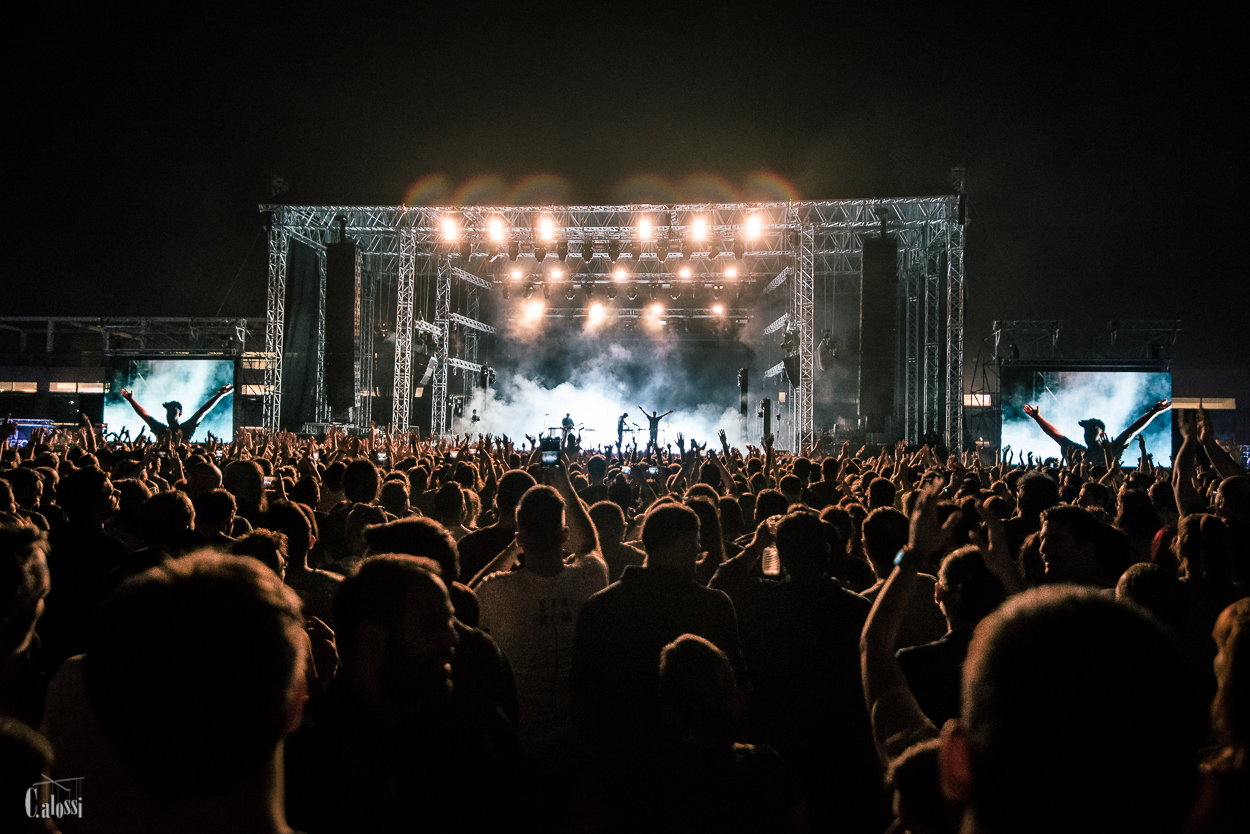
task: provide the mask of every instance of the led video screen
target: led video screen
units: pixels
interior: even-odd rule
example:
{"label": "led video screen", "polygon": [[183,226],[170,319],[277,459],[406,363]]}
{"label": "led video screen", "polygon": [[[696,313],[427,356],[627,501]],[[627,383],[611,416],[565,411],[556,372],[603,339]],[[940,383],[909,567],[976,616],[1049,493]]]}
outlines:
{"label": "led video screen", "polygon": [[[168,424],[166,403],[180,403],[182,413],[176,418],[184,425],[190,422],[197,411],[212,401],[222,385],[234,385],[235,365],[234,359],[112,357],[105,368],[106,384],[103,417],[110,435],[126,429],[133,440],[146,427],[146,436],[152,437],[154,430],[122,395],[123,390],[130,391],[134,400],[157,423],[163,426]],[[234,430],[232,391],[214,403],[201,418],[191,437],[184,436],[183,441],[204,442],[210,432],[219,438],[232,439]]]}
{"label": "led video screen", "polygon": [[[1060,456],[1060,447],[1024,410],[1025,405],[1037,406],[1040,416],[1064,436],[1078,444],[1086,445],[1086,429],[1079,423],[1093,419],[1101,420],[1109,439],[1114,440],[1159,401],[1171,398],[1171,374],[1159,371],[1047,370],[1006,366],[1001,373],[1002,446],[1015,450],[1018,459],[1031,452],[1043,458]],[[1142,431],[1148,452],[1158,465],[1170,465],[1172,453],[1172,415],[1170,410],[1156,415]],[[1139,446],[1133,438],[1120,458],[1125,467],[1137,466]]]}

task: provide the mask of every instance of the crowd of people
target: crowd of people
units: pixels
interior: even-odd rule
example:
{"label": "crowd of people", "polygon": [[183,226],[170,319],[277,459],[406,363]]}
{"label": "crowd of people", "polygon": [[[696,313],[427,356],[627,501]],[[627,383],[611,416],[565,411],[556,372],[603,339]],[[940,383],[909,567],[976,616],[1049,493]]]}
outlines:
{"label": "crowd of people", "polygon": [[426,438],[377,430],[312,438],[242,429],[232,438],[188,443],[172,420],[139,442],[105,442],[94,426],[38,434],[17,448],[7,421],[0,429],[0,823],[3,831],[288,832],[555,830],[573,832],[1209,832],[1250,830],[1250,478],[1217,442],[1203,412],[1176,412],[1184,441],[1171,466],[1121,460],[1126,443],[1042,460],[943,454],[931,446],[794,450],[677,440],[676,448],[582,450],[573,438],[547,463],[536,437]]}

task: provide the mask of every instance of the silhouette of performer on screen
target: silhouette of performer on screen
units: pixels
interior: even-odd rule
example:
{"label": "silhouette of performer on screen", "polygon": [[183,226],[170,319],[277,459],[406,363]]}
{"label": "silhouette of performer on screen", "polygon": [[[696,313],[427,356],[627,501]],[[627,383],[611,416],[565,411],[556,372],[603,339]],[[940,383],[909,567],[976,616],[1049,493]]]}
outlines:
{"label": "silhouette of performer on screen", "polygon": [[1103,442],[1117,461],[1134,436],[1141,431],[1159,414],[1171,407],[1171,401],[1165,399],[1157,402],[1123,432],[1112,440],[1107,437],[1103,421],[1094,417],[1077,422],[1084,431],[1084,445],[1067,437],[1041,416],[1038,407],[1030,404],[1023,405],[1023,412],[1035,421],[1044,433],[1061,446],[1061,453],[1065,459],[1071,458],[1073,452],[1081,452],[1092,465],[1110,467],[1115,460],[1108,460],[1103,448]]}
{"label": "silhouette of performer on screen", "polygon": [[164,424],[152,418],[134,398],[132,390],[122,389],[121,395],[150,428],[155,438],[160,439],[167,430],[181,431],[183,442],[189,442],[200,422],[216,404],[232,390],[233,386],[228,384],[220,387],[188,420],[179,422],[182,411],[182,404],[176,401],[170,401],[162,404],[166,411],[166,423]]}
{"label": "silhouette of performer on screen", "polygon": [[649,441],[644,452],[658,451],[658,432],[660,420],[672,413],[672,409],[663,414],[659,414],[654,411],[649,415],[642,406],[638,406],[643,413],[649,424]]}

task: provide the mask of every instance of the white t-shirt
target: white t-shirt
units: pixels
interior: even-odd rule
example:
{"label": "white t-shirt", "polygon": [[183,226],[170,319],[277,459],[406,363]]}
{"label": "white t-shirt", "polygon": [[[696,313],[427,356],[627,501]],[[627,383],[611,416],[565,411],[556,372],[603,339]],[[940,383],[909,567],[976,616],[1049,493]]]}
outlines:
{"label": "white t-shirt", "polygon": [[560,740],[570,727],[569,679],[577,616],[584,601],[608,585],[607,566],[596,552],[568,564],[556,576],[544,577],[527,570],[495,573],[485,578],[475,590],[480,606],[480,627],[489,631],[510,662],[516,683],[520,721],[519,734],[532,755],[540,756]]}

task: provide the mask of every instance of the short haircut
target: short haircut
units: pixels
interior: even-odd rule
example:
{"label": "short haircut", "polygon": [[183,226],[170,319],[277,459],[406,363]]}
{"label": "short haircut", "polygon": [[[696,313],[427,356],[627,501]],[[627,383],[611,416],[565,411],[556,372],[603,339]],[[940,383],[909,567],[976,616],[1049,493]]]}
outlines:
{"label": "short haircut", "polygon": [[167,543],[194,526],[194,508],[189,497],[178,489],[158,493],[144,501],[140,509],[139,518],[145,543],[151,545]]}
{"label": "short haircut", "polygon": [[346,464],[341,461],[334,461],[326,467],[323,477],[323,482],[327,491],[334,492],[342,491],[342,480],[346,470]]}
{"label": "short haircut", "polygon": [[1190,617],[1190,599],[1185,584],[1172,572],[1154,564],[1146,563],[1137,563],[1128,568],[1119,578],[1116,588],[1116,598],[1134,603],[1148,610],[1180,635]]}
{"label": "short haircut", "polygon": [[1077,544],[1085,544],[1097,542],[1101,531],[1102,525],[1098,518],[1086,509],[1072,505],[1063,504],[1054,506],[1044,511],[1042,515],[1042,522],[1052,525],[1060,525],[1070,533]]}
{"label": "short haircut", "polygon": [[277,575],[282,576],[287,562],[288,540],[285,534],[267,529],[257,529],[234,541],[230,548],[233,555],[255,559]]}
{"label": "short haircut", "polygon": [[203,493],[193,501],[196,518],[199,523],[206,525],[217,525],[222,524],[234,517],[236,513],[236,502],[234,496],[226,490],[220,488]]}
{"label": "short haircut", "polygon": [[601,479],[606,474],[607,468],[607,461],[602,455],[595,455],[587,462],[587,471],[590,476]]}
{"label": "short haircut", "polygon": [[92,510],[103,505],[105,501],[105,487],[111,485],[109,476],[97,467],[86,467],[74,471],[62,478],[57,487],[57,501],[71,521],[88,520]]}
{"label": "short haircut", "polygon": [[1121,603],[1093,590],[1051,585],[1015,596],[982,622],[976,631],[963,672],[962,724],[967,737],[973,788],[970,807],[982,832],[1121,831],[1179,831],[1197,782],[1196,755],[1207,724],[1181,646],[1156,620],[1137,607]]}
{"label": "short haircut", "polygon": [[755,521],[756,525],[765,519],[777,515],[784,515],[788,509],[790,503],[779,490],[769,488],[759,492],[756,498],[755,511]]}
{"label": "short haircut", "polygon": [[204,551],[162,564],[127,580],[103,602],[90,638],[86,661],[86,688],[105,733],[142,786],[160,801],[213,796],[265,771],[290,719],[288,708],[300,662],[302,621],[298,597],[272,573],[253,561]]}
{"label": "short haircut", "polygon": [[625,518],[623,510],[616,503],[604,500],[596,503],[589,508],[589,515],[596,529],[600,541],[620,541],[623,536],[625,527]]}
{"label": "short haircut", "polygon": [[308,542],[314,533],[312,524],[300,505],[289,501],[277,501],[270,504],[263,523],[266,528],[284,534],[287,541],[287,549],[293,559],[302,561],[308,550]]}
{"label": "short haircut", "polygon": [[465,511],[465,502],[464,491],[461,485],[454,481],[449,481],[439,488],[435,496],[434,507],[440,521],[463,518]]}
{"label": "short haircut", "polygon": [[343,491],[347,500],[358,503],[371,503],[377,499],[380,482],[379,472],[372,462],[365,460],[355,460],[348,464],[343,477]]}
{"label": "short haircut", "polygon": [[892,507],[880,507],[873,510],[863,521],[862,532],[864,551],[880,578],[884,579],[890,571],[892,561],[899,550],[907,544],[909,537],[909,522],[907,516]]}
{"label": "short haircut", "polygon": [[779,521],[776,531],[776,545],[778,556],[787,572],[796,578],[813,579],[826,574],[829,568],[827,551],[825,546],[828,539],[823,522],[816,513],[808,511],[790,512]]}
{"label": "short haircut", "polygon": [[364,531],[365,541],[371,554],[403,554],[426,558],[436,564],[445,583],[449,585],[457,580],[459,568],[456,542],[442,525],[430,519],[417,517],[402,519],[368,527]]}
{"label": "short haircut", "polygon": [[700,525],[698,515],[691,509],[683,505],[674,503],[667,503],[655,507],[647,513],[642,530],[642,540],[644,548],[648,555],[661,551],[683,536],[699,534]]}
{"label": "short haircut", "polygon": [[334,601],[334,613],[336,628],[336,644],[345,664],[351,664],[356,658],[356,639],[359,626],[366,621],[376,622],[392,633],[399,628],[412,593],[435,585],[444,587],[438,575],[439,567],[433,560],[404,554],[378,554],[365,559],[356,572],[343,580],[337,588]]}
{"label": "short haircut", "polygon": [[517,508],[516,520],[518,532],[535,541],[550,545],[560,540],[563,535],[565,516],[565,504],[559,493],[552,487],[544,485],[536,485],[525,492]]}
{"label": "short haircut", "polygon": [[663,648],[659,660],[659,695],[662,707],[684,727],[692,728],[713,737],[722,737],[729,741],[735,704],[735,675],[726,654],[705,638],[691,634],[684,634]]}
{"label": "short haircut", "polygon": [[955,618],[975,624],[994,611],[1006,599],[1003,581],[989,570],[979,549],[975,547],[964,547],[950,554],[943,559],[939,569],[939,577],[944,593],[944,604],[948,613]]}
{"label": "short haircut", "polygon": [[894,506],[895,488],[894,484],[886,478],[877,477],[868,484],[867,494],[869,508],[888,507]]}
{"label": "short haircut", "polygon": [[[1051,477],[1038,472],[1019,476],[1018,487],[1018,508],[1021,515],[1027,518],[1037,517],[1045,510],[1057,504],[1060,497],[1058,485]],[[1012,478],[1019,469],[1008,474],[1008,483],[1011,484]]]}
{"label": "short haircut", "polygon": [[526,471],[518,469],[513,469],[504,473],[500,479],[496,496],[496,505],[501,513],[509,513],[515,510],[525,492],[537,483],[533,477]]}

